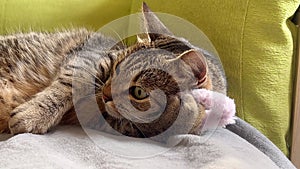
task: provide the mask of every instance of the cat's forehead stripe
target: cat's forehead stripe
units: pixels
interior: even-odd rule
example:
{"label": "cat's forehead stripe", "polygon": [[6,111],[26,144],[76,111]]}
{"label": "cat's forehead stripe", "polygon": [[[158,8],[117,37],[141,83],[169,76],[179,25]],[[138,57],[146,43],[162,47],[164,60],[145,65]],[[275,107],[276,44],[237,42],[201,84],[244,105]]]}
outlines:
{"label": "cat's forehead stripe", "polygon": [[160,40],[156,42],[155,43],[155,47],[161,49],[166,50],[173,53],[178,54],[179,54],[191,49],[189,46],[188,46],[183,42],[177,39],[173,38],[165,38],[167,39]]}
{"label": "cat's forehead stripe", "polygon": [[[145,58],[140,56],[143,56],[150,55],[154,56],[160,54],[162,55],[162,50],[160,53],[156,52],[152,53],[150,49],[158,49],[165,50],[170,53],[164,55],[167,55],[171,57],[175,57],[180,54],[186,51],[191,49],[190,47],[183,42],[175,38],[167,36],[161,36],[161,37],[154,41],[150,43],[138,43],[132,46],[121,52],[120,56],[114,65],[113,71],[117,71],[116,70],[120,63],[122,63],[125,59],[126,61],[126,69],[130,69],[130,72],[134,71],[134,69],[139,69],[143,67],[147,67],[149,61],[153,63],[153,59]],[[139,56],[135,57],[128,57],[138,51],[141,52]]]}

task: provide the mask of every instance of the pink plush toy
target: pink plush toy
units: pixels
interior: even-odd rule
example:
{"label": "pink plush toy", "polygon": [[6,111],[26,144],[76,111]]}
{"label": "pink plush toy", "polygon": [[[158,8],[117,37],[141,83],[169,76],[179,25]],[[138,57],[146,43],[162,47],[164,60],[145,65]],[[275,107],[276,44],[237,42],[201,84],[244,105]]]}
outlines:
{"label": "pink plush toy", "polygon": [[230,98],[223,94],[216,92],[204,89],[196,89],[192,91],[192,94],[196,101],[205,107],[205,111],[207,116],[205,120],[204,129],[220,126],[224,127],[229,124],[234,124],[236,119],[235,114],[236,112],[234,100]]}

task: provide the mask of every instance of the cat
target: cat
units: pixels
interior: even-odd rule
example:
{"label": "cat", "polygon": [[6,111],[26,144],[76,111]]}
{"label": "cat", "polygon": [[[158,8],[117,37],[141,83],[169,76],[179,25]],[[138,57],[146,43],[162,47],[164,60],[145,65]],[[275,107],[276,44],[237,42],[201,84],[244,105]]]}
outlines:
{"label": "cat", "polygon": [[[192,45],[185,39],[176,37],[171,33],[144,2],[142,6],[144,26],[146,33],[137,35],[137,42],[129,47],[119,46],[116,40],[85,29],[79,29],[49,33],[36,33],[18,34],[0,37],[0,131],[13,134],[26,133],[44,134],[58,124],[79,124],[74,106],[80,103],[79,99],[74,101],[74,82],[76,82],[76,89],[84,93],[86,86],[95,86],[96,100],[103,117],[112,128],[125,135],[135,137],[150,137],[155,136],[168,129],[176,119],[180,110],[189,111],[182,123],[177,124],[177,129],[188,124],[191,128],[189,133],[194,133],[202,125],[205,114],[203,106],[195,102],[192,97],[182,95],[192,89],[202,88],[226,94],[226,78],[220,62],[216,57]],[[125,97],[130,99],[131,106],[135,107],[134,111],[129,107],[116,105],[116,101],[114,95],[118,95],[117,90],[113,90],[113,84],[120,93],[125,92]],[[149,122],[131,120],[123,116],[143,118],[152,114],[159,109],[164,111],[157,118]],[[123,84],[127,75],[136,70],[138,74],[130,82],[129,87]],[[169,72],[154,68],[144,69],[150,65],[160,65]],[[164,92],[164,97],[154,93],[157,89]],[[161,99],[165,100],[166,105],[162,108]],[[183,62],[185,66],[178,66]],[[98,119],[92,119],[98,123]],[[143,58],[149,59],[145,62]],[[89,80],[95,79],[93,83]]]}

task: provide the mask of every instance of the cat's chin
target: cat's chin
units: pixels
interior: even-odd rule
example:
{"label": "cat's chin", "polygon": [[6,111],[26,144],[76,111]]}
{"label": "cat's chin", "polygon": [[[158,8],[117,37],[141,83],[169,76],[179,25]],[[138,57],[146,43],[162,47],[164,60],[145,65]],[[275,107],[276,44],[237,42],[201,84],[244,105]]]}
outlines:
{"label": "cat's chin", "polygon": [[117,110],[113,102],[110,101],[110,102],[105,103],[105,108],[108,114],[115,118],[120,119],[124,118]]}

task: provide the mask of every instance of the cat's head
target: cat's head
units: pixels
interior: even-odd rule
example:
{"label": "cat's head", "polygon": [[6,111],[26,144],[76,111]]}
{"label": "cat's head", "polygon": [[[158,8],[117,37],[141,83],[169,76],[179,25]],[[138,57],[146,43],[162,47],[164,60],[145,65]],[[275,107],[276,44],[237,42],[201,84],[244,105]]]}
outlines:
{"label": "cat's head", "polygon": [[185,40],[181,38],[176,38],[164,25],[152,11],[143,3],[143,23],[146,33],[137,35],[137,43],[123,50],[112,53],[112,55],[117,55],[118,61],[115,62],[109,78],[103,87],[102,98],[106,110],[109,115],[117,119],[128,119],[147,137],[155,136],[168,129],[178,117],[180,111],[186,111],[185,118],[181,123],[187,123],[194,128],[198,128],[204,115],[204,110],[200,105],[196,105],[195,101],[185,97],[183,101],[182,94],[197,88],[203,88],[210,89],[212,88],[205,57],[200,51],[194,48]]}

